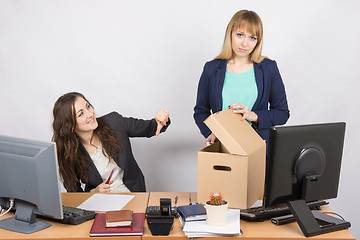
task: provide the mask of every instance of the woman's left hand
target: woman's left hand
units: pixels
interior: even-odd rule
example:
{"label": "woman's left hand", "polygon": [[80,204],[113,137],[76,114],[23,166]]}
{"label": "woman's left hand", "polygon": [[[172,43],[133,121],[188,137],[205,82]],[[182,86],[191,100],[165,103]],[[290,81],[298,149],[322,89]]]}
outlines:
{"label": "woman's left hand", "polygon": [[162,128],[167,124],[169,117],[169,113],[166,109],[162,109],[156,114],[155,119],[157,123],[156,137],[157,136],[159,135]]}
{"label": "woman's left hand", "polygon": [[257,114],[256,113],[251,111],[248,107],[242,104],[238,103],[234,103],[230,105],[229,108],[233,110],[234,113],[239,113],[243,115],[243,118],[242,116],[241,120],[245,120],[245,119],[251,122],[257,122],[258,118]]}

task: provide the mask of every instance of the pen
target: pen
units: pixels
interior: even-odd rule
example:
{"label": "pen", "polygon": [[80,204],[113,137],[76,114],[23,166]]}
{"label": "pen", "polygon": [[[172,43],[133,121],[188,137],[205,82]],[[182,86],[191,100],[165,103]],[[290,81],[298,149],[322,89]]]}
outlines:
{"label": "pen", "polygon": [[106,182],[106,184],[110,184],[109,183],[114,172],[114,169],[113,169],[110,174]]}

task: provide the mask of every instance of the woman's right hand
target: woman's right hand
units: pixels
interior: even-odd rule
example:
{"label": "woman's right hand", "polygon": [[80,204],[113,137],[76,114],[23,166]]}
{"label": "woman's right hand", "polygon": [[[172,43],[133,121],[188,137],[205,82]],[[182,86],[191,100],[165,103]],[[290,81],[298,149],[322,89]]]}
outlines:
{"label": "woman's right hand", "polygon": [[215,142],[216,138],[216,137],[212,132],[205,140],[204,145],[202,146],[206,147],[210,144],[213,144]]}
{"label": "woman's right hand", "polygon": [[162,128],[167,124],[169,117],[169,113],[166,108],[162,109],[156,114],[155,119],[157,123],[156,137],[157,136],[160,134]]}
{"label": "woman's right hand", "polygon": [[104,182],[100,184],[95,188],[90,191],[90,192],[94,192],[98,193],[96,192],[103,193],[110,192],[110,185],[111,183],[112,185],[113,181],[112,179],[109,183],[109,184],[107,184]]}

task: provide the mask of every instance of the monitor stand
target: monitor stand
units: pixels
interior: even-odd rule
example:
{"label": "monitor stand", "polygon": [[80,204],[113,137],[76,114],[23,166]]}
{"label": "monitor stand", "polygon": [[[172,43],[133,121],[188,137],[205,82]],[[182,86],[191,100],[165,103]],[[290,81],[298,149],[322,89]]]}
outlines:
{"label": "monitor stand", "polygon": [[16,209],[14,217],[11,217],[0,221],[0,228],[1,228],[12,231],[28,234],[42,230],[51,226],[51,224],[38,220],[36,220],[36,215],[33,211],[33,208],[29,205],[23,204],[19,204]]}
{"label": "monitor stand", "polygon": [[288,206],[301,229],[303,233],[306,237],[309,237],[335,231],[349,228],[351,226],[350,222],[334,217],[328,215],[320,212],[315,211],[311,211],[307,204],[306,204],[305,200],[297,200],[288,202]]}

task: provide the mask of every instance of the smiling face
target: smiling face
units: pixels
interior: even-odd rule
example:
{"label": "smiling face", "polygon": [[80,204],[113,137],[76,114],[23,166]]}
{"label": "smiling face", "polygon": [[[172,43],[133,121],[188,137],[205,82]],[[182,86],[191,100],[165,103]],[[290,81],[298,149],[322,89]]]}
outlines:
{"label": "smiling face", "polygon": [[254,35],[248,32],[241,29],[237,29],[237,30],[232,32],[231,39],[231,44],[234,56],[243,58],[244,57],[248,58],[250,61],[250,54],[252,53],[258,42],[257,37]]}
{"label": "smiling face", "polygon": [[92,106],[85,99],[81,97],[77,97],[74,103],[75,114],[76,124],[75,132],[79,135],[83,134],[84,133],[88,133],[94,131],[98,126],[98,124],[95,116],[95,112]]}

